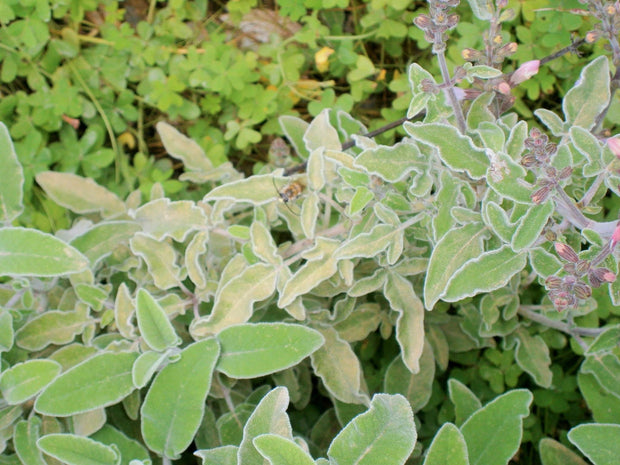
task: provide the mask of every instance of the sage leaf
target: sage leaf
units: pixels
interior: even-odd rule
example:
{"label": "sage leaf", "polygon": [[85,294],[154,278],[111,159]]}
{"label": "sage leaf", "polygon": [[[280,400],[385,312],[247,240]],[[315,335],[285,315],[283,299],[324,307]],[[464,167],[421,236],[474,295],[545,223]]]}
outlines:
{"label": "sage leaf", "polygon": [[89,265],[89,260],[76,249],[54,236],[37,230],[18,227],[7,227],[0,230],[0,276],[29,276],[52,277],[81,272],[87,269]]}
{"label": "sage leaf", "polygon": [[267,174],[263,175],[255,175],[248,178],[233,181],[217,187],[209,192],[203,199],[204,203],[211,200],[235,200],[241,202],[247,202],[255,206],[262,205],[275,201],[278,197],[277,189],[274,186],[274,178],[272,174]]}
{"label": "sage leaf", "polygon": [[415,143],[410,141],[397,143],[393,146],[380,146],[364,150],[355,160],[355,165],[364,168],[368,173],[376,175],[388,182],[396,182],[402,180],[412,171],[416,171],[422,173],[428,170],[429,162],[428,157],[424,157]]}
{"label": "sage leaf", "polygon": [[262,434],[253,439],[253,445],[263,457],[269,461],[271,465],[286,465],[290,464],[301,465],[316,465],[311,456],[292,440],[284,437],[273,434]]}
{"label": "sage leaf", "polygon": [[477,411],[462,425],[461,430],[467,444],[470,465],[506,465],[518,450],[522,437],[523,418],[529,415],[529,406],[534,398],[528,390],[520,389],[508,392],[496,398]]}
{"label": "sage leaf", "polygon": [[37,446],[46,454],[68,465],[117,465],[121,462],[117,449],[100,443],[92,439],[72,434],[49,434],[40,438],[37,442]]}
{"label": "sage leaf", "polygon": [[614,424],[583,424],[575,427],[568,432],[568,439],[585,455],[596,465],[613,465],[617,463],[620,452],[620,444],[617,439],[620,437],[620,425]]}
{"label": "sage leaf", "polygon": [[295,365],[321,347],[324,342],[323,336],[315,330],[300,325],[283,323],[256,323],[254,324],[242,324],[229,327],[221,331],[217,336],[222,348],[221,356],[216,369],[233,378],[253,378],[280,371]]}
{"label": "sage leaf", "polygon": [[448,381],[448,393],[451,401],[455,408],[456,425],[461,425],[476,411],[480,409],[482,405],[480,401],[472,391],[464,384],[460,381],[454,378],[450,378]]}
{"label": "sage leaf", "polygon": [[34,351],[42,349],[51,344],[63,345],[72,341],[76,335],[81,334],[86,326],[90,324],[91,319],[85,312],[75,311],[69,311],[48,310],[48,311],[35,317],[29,321],[16,332],[16,344],[23,349]]}
{"label": "sage leaf", "polygon": [[484,149],[476,147],[470,137],[460,134],[457,128],[448,124],[436,123],[414,123],[406,122],[403,126],[408,133],[416,140],[423,143],[431,146],[437,150],[442,161],[451,169],[458,172],[465,172],[473,179],[480,179],[486,175],[489,164],[489,160]]}
{"label": "sage leaf", "polygon": [[424,285],[424,300],[426,309],[431,310],[435,304],[446,292],[448,283],[453,276],[467,261],[480,255],[483,250],[483,240],[488,234],[482,224],[472,223],[446,233],[436,245],[432,252]]}
{"label": "sage leaf", "polygon": [[113,193],[90,178],[85,178],[71,173],[46,171],[36,175],[36,180],[50,198],[60,205],[78,214],[99,213],[105,218],[118,216],[126,212],[126,207],[123,201]]}
{"label": "sage leaf", "polygon": [[27,420],[21,420],[15,425],[13,437],[13,444],[17,455],[22,463],[28,465],[48,465],[41,452],[37,446],[37,442],[40,436],[40,432],[42,421],[39,416],[33,415]]}
{"label": "sage leaf", "polygon": [[119,451],[123,460],[121,464],[129,463],[130,460],[139,460],[143,461],[150,460],[149,454],[145,447],[139,442],[126,436],[124,433],[113,427],[107,424],[90,436],[90,438],[106,445],[116,447]]}
{"label": "sage leaf", "polygon": [[0,376],[0,390],[6,403],[13,405],[22,403],[29,399],[36,394],[53,380],[61,372],[61,366],[56,361],[41,359],[43,360],[29,360],[25,362],[17,364],[5,370]]}
{"label": "sage leaf", "polygon": [[167,348],[179,345],[181,340],[176,333],[165,311],[157,301],[144,289],[139,289],[136,298],[136,316],[140,333],[147,345],[156,351],[162,351]]}
{"label": "sage leaf", "polygon": [[143,205],[135,211],[132,215],[137,223],[141,225],[144,232],[150,236],[158,240],[168,237],[170,237],[179,242],[183,242],[192,231],[206,227],[207,220],[204,211],[193,202],[189,201],[171,201],[167,198],[159,198]]}
{"label": "sage leaf", "polygon": [[41,414],[55,416],[67,416],[115,404],[131,393],[134,388],[132,380],[132,366],[139,354],[132,352],[105,352],[96,355],[77,365],[62,374],[46,387],[36,400],[34,406],[35,410]]}
{"label": "sage leaf", "polygon": [[605,56],[599,56],[586,65],[582,70],[579,78],[576,83],[566,94],[562,102],[562,106],[566,121],[566,127],[579,126],[588,130],[592,129],[596,123],[598,115],[607,107],[610,97],[610,91],[609,87],[610,77],[608,58]]}
{"label": "sage leaf", "polygon": [[315,374],[321,378],[327,390],[337,399],[343,402],[355,404],[364,403],[369,399],[366,394],[362,392],[362,386],[361,382],[362,372],[359,360],[348,343],[341,339],[335,329],[331,327],[320,327],[316,329],[324,336],[325,344],[311,355],[311,362]]}
{"label": "sage leaf", "polygon": [[190,171],[208,171],[212,169],[213,165],[198,143],[183,134],[166,122],[160,121],[155,126],[165,148],[169,155],[182,161],[186,169]]}
{"label": "sage leaf", "polygon": [[466,442],[460,430],[453,423],[445,423],[436,434],[426,454],[424,465],[469,465]]}
{"label": "sage leaf", "polygon": [[432,388],[435,372],[435,361],[431,346],[426,342],[421,356],[419,360],[419,371],[414,373],[404,364],[402,357],[398,356],[390,363],[385,374],[384,381],[384,392],[392,394],[400,394],[406,397],[414,413],[422,409],[428,402],[432,393]]}
{"label": "sage leaf", "polygon": [[246,268],[237,276],[224,285],[217,293],[211,314],[207,317],[193,322],[190,328],[190,333],[195,337],[205,337],[212,334],[217,334],[224,329],[233,325],[247,322],[252,315],[254,303],[268,298],[275,291],[277,274],[274,265],[257,263]]}
{"label": "sage leaf", "polygon": [[0,185],[0,224],[9,224],[19,216],[23,210],[23,198],[24,176],[23,168],[18,158],[7,126],[2,122],[0,122],[0,165],[3,171],[3,179]]}
{"label": "sage leaf", "polygon": [[265,395],[258,404],[243,428],[243,437],[238,450],[238,465],[264,463],[264,460],[253,444],[254,439],[263,434],[272,433],[288,439],[292,439],[292,428],[286,410],[289,404],[289,397],[287,389],[283,387],[276,387]]}
{"label": "sage leaf", "polygon": [[156,240],[150,236],[143,233],[137,233],[130,241],[130,246],[133,253],[143,258],[152,277],[155,285],[160,289],[165,290],[177,286],[181,280],[180,277],[181,269],[176,263],[177,253],[169,243]]}
{"label": "sage leaf", "polygon": [[443,300],[451,303],[473,295],[498,289],[506,285],[511,278],[525,267],[527,261],[524,253],[515,253],[507,244],[498,249],[486,252],[477,257],[470,260],[457,271],[449,282]]}
{"label": "sage leaf", "polygon": [[411,409],[407,400],[402,395],[375,394],[371,400],[369,410],[355,417],[334,439],[327,452],[330,462],[340,464],[375,465],[379,463],[383,463],[388,456],[391,465],[403,465],[413,450],[417,437]]}
{"label": "sage leaf", "polygon": [[549,352],[549,347],[540,335],[531,336],[525,328],[521,327],[516,332],[516,336],[517,345],[515,353],[515,359],[518,365],[531,376],[538,385],[545,388],[551,388],[553,374],[550,368],[551,360]]}
{"label": "sage leaf", "polygon": [[384,288],[384,294],[389,302],[392,309],[398,313],[398,317],[396,323],[396,337],[401,349],[401,356],[408,369],[413,373],[418,373],[420,369],[419,360],[422,354],[425,339],[424,326],[424,307],[422,302],[415,293],[412,283],[405,278],[395,273],[389,273]]}
{"label": "sage leaf", "polygon": [[219,345],[212,337],[189,345],[180,353],[178,361],[169,364],[160,371],[153,381],[146,395],[140,411],[142,420],[141,429],[144,440],[149,449],[165,457],[176,459],[191,443],[200,425],[204,412],[206,398],[210,390],[212,374],[219,354]]}
{"label": "sage leaf", "polygon": [[137,232],[141,230],[140,225],[132,221],[110,221],[95,225],[84,233],[71,240],[70,244],[83,254],[93,265],[102,259],[114,252],[117,247],[127,244],[130,238]]}

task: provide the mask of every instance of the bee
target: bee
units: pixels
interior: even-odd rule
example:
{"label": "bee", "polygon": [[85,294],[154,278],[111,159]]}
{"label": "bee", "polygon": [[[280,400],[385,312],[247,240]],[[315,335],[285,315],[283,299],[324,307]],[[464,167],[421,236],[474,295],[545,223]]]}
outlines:
{"label": "bee", "polygon": [[299,216],[299,213],[296,213],[290,208],[289,203],[294,201],[300,197],[305,189],[305,185],[299,181],[294,180],[282,188],[278,189],[274,182],[274,187],[275,187],[279,197],[279,200],[293,213]]}

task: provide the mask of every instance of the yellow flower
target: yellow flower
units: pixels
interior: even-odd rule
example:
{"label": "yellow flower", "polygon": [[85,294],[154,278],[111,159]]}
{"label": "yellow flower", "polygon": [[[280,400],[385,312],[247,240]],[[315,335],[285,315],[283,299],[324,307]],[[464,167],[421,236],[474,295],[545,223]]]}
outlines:
{"label": "yellow flower", "polygon": [[322,73],[327,71],[329,66],[328,59],[330,55],[334,53],[334,50],[328,47],[324,47],[315,53],[315,63],[318,71]]}

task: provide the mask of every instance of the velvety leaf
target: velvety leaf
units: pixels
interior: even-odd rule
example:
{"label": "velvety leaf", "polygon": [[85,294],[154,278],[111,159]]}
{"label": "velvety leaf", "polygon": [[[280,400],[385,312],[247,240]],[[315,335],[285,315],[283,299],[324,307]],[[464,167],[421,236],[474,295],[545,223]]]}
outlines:
{"label": "velvety leaf", "polygon": [[562,264],[557,257],[557,256],[540,247],[538,247],[528,250],[530,263],[535,272],[544,278],[557,273],[562,268]]}
{"label": "velvety leaf", "polygon": [[366,258],[374,257],[385,249],[394,239],[394,233],[396,230],[393,226],[385,224],[378,224],[372,228],[369,232],[360,234],[345,242],[333,253],[337,259]]}
{"label": "velvety leaf", "polygon": [[609,352],[617,346],[618,340],[620,340],[620,325],[614,325],[605,327],[602,333],[596,337],[587,350],[586,355],[590,355],[595,354],[602,352]]}
{"label": "velvety leaf", "polygon": [[515,360],[520,367],[530,375],[539,386],[546,388],[551,388],[553,374],[550,369],[551,361],[547,344],[540,335],[531,336],[525,328],[519,328],[516,332],[516,339],[517,345],[515,355]]}
{"label": "velvety leaf", "polygon": [[425,339],[424,330],[424,316],[425,310],[422,302],[415,293],[412,283],[405,278],[395,273],[389,273],[384,288],[384,294],[390,304],[391,309],[398,313],[398,317],[396,323],[396,337],[401,349],[401,356],[403,361],[409,370],[413,373],[418,373],[420,369],[419,360],[422,354]]}
{"label": "velvety leaf", "polygon": [[208,193],[203,199],[204,202],[215,200],[235,200],[239,202],[247,202],[253,205],[263,205],[278,199],[278,194],[277,190],[274,186],[274,178],[273,174],[267,174],[263,175],[255,175],[248,178],[233,181],[215,188]]}
{"label": "velvety leaf", "polygon": [[525,169],[518,163],[513,160],[509,155],[501,153],[496,153],[493,158],[487,174],[487,182],[490,187],[502,197],[524,204],[531,204],[531,195],[534,187],[525,181],[526,173]]}
{"label": "velvety leaf", "polygon": [[205,271],[204,259],[203,257],[207,250],[207,245],[209,238],[209,233],[206,231],[200,231],[193,236],[185,251],[185,263],[189,277],[196,286],[197,289],[201,289],[207,286],[207,277]]}
{"label": "velvety leaf", "polygon": [[459,425],[463,424],[473,413],[481,408],[481,402],[476,396],[465,384],[454,378],[450,378],[448,381],[448,392],[455,409],[456,424]]}
{"label": "velvety leaf", "polygon": [[338,151],[341,150],[341,144],[337,132],[330,123],[329,119],[330,109],[324,109],[312,120],[303,137],[304,143],[309,152],[322,147],[329,149]]}
{"label": "velvety leaf", "polygon": [[467,446],[464,438],[460,430],[453,423],[445,423],[436,434],[426,454],[424,465],[469,465],[467,450]]}
{"label": "velvety leaf", "polygon": [[174,158],[181,160],[187,170],[194,171],[209,171],[213,166],[211,162],[204,152],[200,145],[180,132],[176,128],[165,122],[161,121],[156,124],[156,129],[168,154]]}
{"label": "velvety leaf", "polygon": [[412,93],[412,98],[409,105],[407,115],[408,119],[413,117],[425,109],[428,102],[431,98],[431,94],[423,90],[421,85],[422,81],[428,79],[434,84],[436,84],[436,82],[431,74],[417,63],[413,63],[409,66],[408,73],[408,78]]}
{"label": "velvety leaf", "polygon": [[61,240],[51,235],[37,230],[18,227],[7,227],[0,230],[0,276],[6,275],[15,276],[36,276],[47,277],[58,276],[85,271],[89,265],[88,259],[77,250]]}
{"label": "velvety leaf", "polygon": [[311,456],[292,440],[284,437],[272,434],[264,434],[258,436],[253,440],[253,444],[260,454],[268,460],[271,465],[287,465],[291,464],[300,465],[316,465]]}
{"label": "velvety leaf", "polygon": [[412,452],[417,439],[417,434],[413,419],[413,414],[407,400],[402,395],[375,394],[370,403],[370,407],[368,411],[354,418],[334,439],[327,452],[331,463],[339,465],[374,465],[385,462],[388,457],[390,465],[404,464],[406,460]]}
{"label": "velvety leaf", "polygon": [[117,246],[127,244],[130,238],[137,232],[141,230],[140,225],[131,221],[110,221],[95,225],[84,233],[74,238],[70,243],[74,247],[84,255],[93,264],[111,254]]}
{"label": "velvety leaf", "polygon": [[511,244],[513,251],[518,252],[533,245],[535,241],[539,238],[549,218],[554,213],[554,203],[549,201],[539,205],[534,205],[530,207],[527,213],[523,216],[517,229],[512,239]]}
{"label": "velvety leaf", "polygon": [[136,314],[141,336],[149,347],[156,351],[161,351],[170,347],[179,345],[181,340],[176,333],[164,309],[146,290],[141,288],[138,291],[136,299]]}
{"label": "velvety leaf", "polygon": [[416,140],[423,143],[431,146],[436,149],[443,162],[451,169],[458,172],[467,172],[470,177],[474,179],[480,179],[486,175],[489,164],[489,160],[484,149],[476,148],[470,137],[460,134],[457,128],[450,125],[439,123],[414,123],[406,122],[403,126],[408,133]]}
{"label": "velvety leaf", "polygon": [[48,465],[41,452],[37,446],[37,442],[40,436],[40,432],[42,421],[38,416],[34,415],[27,420],[20,420],[15,426],[13,438],[13,443],[16,453],[19,458],[21,463],[25,465]]}
{"label": "velvety leaf", "polygon": [[620,398],[620,361],[614,353],[599,353],[597,354],[589,355],[582,364],[581,371],[592,374],[597,380],[599,384],[611,394]]}
{"label": "velvety leaf", "polygon": [[130,460],[140,460],[142,461],[151,460],[147,450],[141,443],[134,439],[129,438],[122,432],[106,423],[106,425],[90,436],[92,439],[109,446],[115,446],[121,454],[121,465],[129,465]]}
{"label": "velvety leaf", "polygon": [[435,372],[435,361],[432,350],[429,344],[425,343],[423,351],[419,361],[419,372],[414,374],[410,370],[403,362],[401,357],[397,356],[389,365],[385,374],[383,390],[387,393],[394,394],[398,393],[406,397],[415,413],[422,409],[428,402],[432,393],[432,388]]}
{"label": "velvety leaf", "polygon": [[323,345],[324,340],[320,333],[310,328],[299,325],[283,323],[254,323],[231,326],[220,331],[217,337],[221,345],[222,353],[216,369],[233,378],[255,378],[288,368],[295,365],[314,352]]}
{"label": "velvety leaf", "polygon": [[439,299],[445,294],[448,283],[453,276],[468,260],[480,256],[483,250],[483,240],[488,234],[482,224],[472,223],[446,233],[436,245],[432,252],[424,285],[424,300],[426,309],[431,310]]}
{"label": "velvety leaf", "polygon": [[309,152],[304,143],[304,136],[310,124],[300,118],[289,115],[281,115],[278,120],[282,129],[288,140],[292,145],[296,153],[303,159],[307,159],[309,155]]}
{"label": "velvety leaf", "polygon": [[585,455],[591,460],[594,465],[617,465],[620,453],[620,443],[618,439],[620,436],[620,425],[616,424],[583,424],[571,429],[568,433],[568,439]]}
{"label": "velvety leaf", "polygon": [[179,285],[181,269],[176,263],[177,256],[175,250],[169,243],[156,240],[146,234],[138,233],[130,240],[130,246],[133,253],[139,256],[144,260],[156,286],[160,289],[165,290]]}
{"label": "velvety leaf", "polygon": [[243,429],[243,437],[238,450],[238,465],[264,464],[264,459],[256,449],[253,442],[255,438],[261,435],[271,433],[292,440],[292,428],[286,410],[289,404],[289,397],[286,388],[282,387],[276,387],[263,397],[246,423]]}
{"label": "velvety leaf", "polygon": [[19,363],[3,371],[0,377],[0,390],[5,401],[10,405],[19,404],[27,400],[36,394],[56,377],[61,372],[61,367],[57,362],[50,360],[43,359],[41,360],[28,360],[22,363]]}
{"label": "velvety leaf", "polygon": [[483,21],[487,21],[493,18],[494,8],[490,0],[467,0],[470,6],[474,15],[479,19]]}
{"label": "velvety leaf", "polygon": [[23,210],[23,196],[24,176],[23,169],[18,158],[7,126],[2,122],[0,122],[0,165],[3,171],[3,179],[0,185],[0,224],[9,224],[21,214]]}
{"label": "velvety leaf", "polygon": [[313,191],[320,191],[325,185],[326,180],[325,177],[325,160],[323,147],[319,147],[311,152],[307,162],[307,166],[306,170],[307,176],[308,188]]}
{"label": "velvety leaf", "polygon": [[412,171],[417,171],[421,173],[428,171],[429,162],[428,157],[423,157],[417,145],[410,142],[401,142],[391,146],[385,146],[381,145],[377,147],[364,150],[355,160],[355,166],[362,167],[370,173],[379,177],[389,182],[396,182],[402,180]]}
{"label": "velvety leaf", "polygon": [[117,449],[100,443],[92,439],[71,434],[49,434],[40,438],[37,442],[37,446],[46,454],[59,460],[68,465],[117,465],[121,462]]}
{"label": "velvety leaf", "polygon": [[208,317],[193,322],[190,328],[190,333],[195,337],[205,337],[212,334],[217,334],[224,329],[233,325],[247,322],[252,315],[254,303],[266,299],[273,294],[276,286],[277,273],[273,265],[257,263],[246,268],[237,276],[224,285],[218,292],[211,312]]}
{"label": "velvety leaf", "polygon": [[170,355],[167,351],[163,353],[152,351],[148,351],[141,354],[134,363],[132,371],[132,378],[135,388],[143,388],[150,380],[160,366]]}
{"label": "velvety leaf", "polygon": [[561,443],[550,438],[543,438],[539,443],[539,451],[542,465],[587,465],[587,462],[584,460],[577,454]]}
{"label": "velvety leaf", "polygon": [[325,340],[324,345],[311,355],[311,361],[314,373],[322,379],[323,383],[332,396],[343,402],[356,404],[365,402],[368,398],[362,391],[361,378],[362,374],[360,362],[348,343],[341,339],[332,327],[316,328],[323,336]]}
{"label": "velvety leaf", "polygon": [[609,85],[610,77],[608,59],[606,56],[599,56],[586,65],[582,70],[579,78],[574,86],[566,94],[562,102],[562,106],[564,113],[567,127],[578,126],[589,130],[593,128],[600,113],[607,107],[610,97],[610,92]]}
{"label": "velvety leaf", "polygon": [[320,203],[318,195],[314,192],[312,192],[304,198],[300,214],[300,221],[304,235],[309,238],[314,238],[316,229],[317,222],[320,211],[319,207]]}
{"label": "velvety leaf", "polygon": [[90,178],[82,177],[71,173],[46,171],[36,175],[36,180],[50,198],[60,205],[78,214],[99,213],[106,218],[121,215],[127,210],[123,201],[116,195]]}
{"label": "velvety leaf", "polygon": [[149,449],[165,457],[176,459],[191,443],[200,425],[204,412],[206,398],[210,389],[213,370],[219,355],[219,346],[214,339],[210,338],[191,344],[181,351],[179,360],[164,367],[155,378],[146,395],[140,411],[142,420],[141,429],[144,440]]}
{"label": "velvety leaf", "polygon": [[86,411],[115,404],[131,393],[134,388],[131,374],[133,364],[139,354],[132,352],[105,352],[96,355],[77,365],[62,374],[46,387],[36,400],[34,406],[36,411],[45,415],[58,416],[67,416]]}
{"label": "velvety leaf", "polygon": [[134,312],[134,305],[132,301],[129,289],[125,283],[120,283],[114,305],[114,314],[116,327],[117,327],[120,334],[127,339],[133,339],[135,336],[135,327],[132,321],[132,319]]}
{"label": "velvety leaf", "polygon": [[0,307],[0,353],[11,349],[13,345],[14,341],[13,319],[11,313],[7,310]]}
{"label": "velvety leaf", "polygon": [[320,258],[309,260],[287,281],[280,295],[278,302],[278,307],[283,308],[290,304],[299,296],[308,292],[322,282],[334,275],[337,271],[337,261],[333,254],[340,241],[318,238],[316,246],[314,250],[318,254]]}
{"label": "velvety leaf", "polygon": [[585,400],[594,420],[601,423],[615,423],[620,416],[620,399],[612,394],[599,383],[594,375],[589,374],[579,371],[577,377],[579,389]]}
{"label": "velvety leaf", "polygon": [[16,344],[23,349],[34,351],[42,349],[51,344],[62,345],[69,343],[79,334],[83,332],[85,327],[91,323],[91,319],[85,312],[49,310],[35,317],[29,321],[16,332]]}
{"label": "velvety leaf", "polygon": [[366,303],[358,306],[344,319],[335,324],[334,327],[338,332],[339,336],[347,342],[354,342],[363,340],[371,333],[376,330],[382,320],[382,311],[380,305],[373,303]]}
{"label": "velvety leaf", "polygon": [[484,203],[482,215],[486,225],[490,227],[497,236],[505,242],[511,242],[513,236],[517,226],[516,224],[511,223],[505,211],[496,203],[492,201],[489,201]]}
{"label": "velvety leaf", "polygon": [[461,430],[467,444],[470,465],[506,465],[510,459],[517,451],[520,445],[523,433],[522,429],[523,423],[523,418],[529,415],[529,406],[534,398],[528,390],[521,389],[511,391],[499,396],[476,412],[462,425]]}
{"label": "velvety leaf", "polygon": [[527,262],[525,253],[517,254],[507,245],[503,245],[500,249],[485,252],[479,256],[468,261],[457,271],[449,282],[443,300],[453,302],[484,292],[488,292],[505,286],[510,279],[524,268]]}
{"label": "velvety leaf", "polygon": [[559,137],[563,136],[564,130],[564,123],[560,117],[553,112],[544,108],[541,108],[534,111],[535,116],[551,131],[554,136]]}
{"label": "velvety leaf", "polygon": [[238,465],[237,455],[238,453],[238,446],[227,445],[225,446],[217,447],[212,449],[204,450],[198,450],[194,452],[194,455],[202,459],[202,465]]}
{"label": "velvety leaf", "polygon": [[144,232],[149,235],[158,240],[168,237],[170,237],[179,242],[183,242],[190,232],[206,227],[207,220],[204,211],[193,202],[189,201],[171,201],[167,198],[160,198],[147,203],[138,208],[132,215],[136,221],[141,225]]}

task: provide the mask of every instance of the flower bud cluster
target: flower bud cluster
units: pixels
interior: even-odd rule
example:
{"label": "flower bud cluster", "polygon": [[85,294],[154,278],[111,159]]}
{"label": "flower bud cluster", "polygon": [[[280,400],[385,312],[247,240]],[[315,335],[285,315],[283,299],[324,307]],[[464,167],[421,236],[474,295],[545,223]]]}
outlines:
{"label": "flower bud cluster", "polygon": [[[565,274],[561,277],[556,275],[552,275],[547,278],[545,282],[546,286],[549,291],[549,296],[558,311],[562,311],[568,308],[576,308],[581,300],[587,300],[592,294],[592,288],[598,288],[604,283],[609,283],[615,281],[616,275],[610,270],[606,268],[593,266],[591,261],[584,260],[580,259],[576,252],[567,244],[555,242],[555,249],[559,256],[566,261],[563,267]],[[590,284],[586,284],[583,280],[586,276]]]}
{"label": "flower bud cluster", "polygon": [[428,0],[429,6],[429,15],[421,14],[413,20],[414,24],[424,32],[425,40],[433,44],[433,53],[441,53],[446,49],[447,32],[457,26],[459,18],[458,15],[449,13],[450,9],[456,7],[460,2],[460,0]]}
{"label": "flower bud cluster", "polygon": [[620,47],[618,41],[618,35],[620,32],[620,1],[613,2],[597,0],[579,0],[581,4],[586,4],[590,13],[599,20],[594,29],[588,32],[585,37],[587,43],[595,43],[599,38],[604,37],[609,40],[609,44],[613,52],[615,65],[620,61]]}
{"label": "flower bud cluster", "polygon": [[559,186],[561,181],[567,179],[571,176],[573,171],[571,167],[566,167],[559,171],[551,165],[551,161],[557,150],[557,144],[549,142],[548,137],[535,127],[530,130],[529,137],[525,139],[524,145],[528,152],[521,158],[521,164],[528,169],[536,174],[538,188],[531,196],[532,201],[536,204],[544,203],[553,192],[555,188]]}

